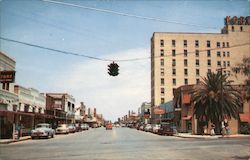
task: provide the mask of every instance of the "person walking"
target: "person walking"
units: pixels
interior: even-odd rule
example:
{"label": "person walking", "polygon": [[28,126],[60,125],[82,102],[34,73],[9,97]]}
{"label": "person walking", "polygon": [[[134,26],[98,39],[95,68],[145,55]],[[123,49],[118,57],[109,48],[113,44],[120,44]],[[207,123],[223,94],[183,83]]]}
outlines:
{"label": "person walking", "polygon": [[222,123],[222,130],[221,131],[222,137],[224,137],[226,133],[226,128],[224,124],[224,120]]}
{"label": "person walking", "polygon": [[210,135],[213,136],[215,135],[215,125],[213,123],[211,126]]}

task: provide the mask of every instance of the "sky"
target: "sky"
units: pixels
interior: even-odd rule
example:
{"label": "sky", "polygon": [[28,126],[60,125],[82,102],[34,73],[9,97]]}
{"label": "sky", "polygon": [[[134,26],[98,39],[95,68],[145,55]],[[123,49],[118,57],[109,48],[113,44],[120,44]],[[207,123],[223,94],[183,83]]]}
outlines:
{"label": "sky", "polygon": [[42,0],[0,0],[0,36],[6,38],[41,46],[54,49],[105,59],[118,60],[122,60],[138,58],[146,58],[138,61],[116,61],[120,67],[118,76],[112,77],[107,74],[107,65],[112,62],[89,59],[79,56],[67,55],[56,52],[7,41],[0,39],[0,51],[15,59],[16,63],[16,83],[25,87],[38,89],[41,93],[58,92],[68,93],[74,97],[77,103],[84,102],[86,106],[92,108],[96,107],[98,114],[103,114],[105,119],[114,121],[128,113],[128,109],[137,112],[142,103],[151,101],[150,92],[150,58],[150,40],[154,32],[194,32],[219,33],[224,24],[224,18],[227,16],[246,16],[250,15],[250,0],[178,0],[174,1],[166,0],[95,0],[56,0],[59,4],[54,2]]}

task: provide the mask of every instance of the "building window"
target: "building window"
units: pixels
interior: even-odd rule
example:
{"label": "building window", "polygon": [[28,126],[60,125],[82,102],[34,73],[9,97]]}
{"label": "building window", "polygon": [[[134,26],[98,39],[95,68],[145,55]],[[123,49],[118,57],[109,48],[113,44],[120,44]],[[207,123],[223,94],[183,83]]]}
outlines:
{"label": "building window", "polygon": [[226,61],[223,61],[223,66],[226,67]]}
{"label": "building window", "polygon": [[221,67],[221,61],[217,61],[217,66],[220,67]]}
{"label": "building window", "polygon": [[232,32],[234,32],[234,26],[232,26]]}
{"label": "building window", "polygon": [[221,54],[218,50],[217,55],[217,57],[221,57]]}
{"label": "building window", "polygon": [[199,41],[197,40],[195,40],[195,47],[199,47]]}
{"label": "building window", "polygon": [[240,26],[240,30],[242,33],[243,29],[243,28],[244,27]]}
{"label": "building window", "polygon": [[35,113],[35,107],[33,107],[32,110],[33,113]]}
{"label": "building window", "polygon": [[196,69],[196,76],[200,76],[200,70],[198,69]]}
{"label": "building window", "polygon": [[223,52],[223,57],[226,57],[226,52]]}
{"label": "building window", "polygon": [[161,49],[160,54],[163,58],[164,55],[164,51],[165,50]]}
{"label": "building window", "polygon": [[184,55],[186,58],[188,54],[187,50],[184,50]]}
{"label": "building window", "polygon": [[230,57],[230,52],[227,52],[227,57]]}
{"label": "building window", "polygon": [[211,60],[209,58],[207,61],[207,64],[210,68],[211,64]]}
{"label": "building window", "polygon": [[161,70],[161,76],[164,76],[164,68],[159,69]]}
{"label": "building window", "polygon": [[176,45],[176,41],[174,40],[172,40],[172,47],[175,47]]}
{"label": "building window", "polygon": [[217,42],[217,48],[220,48],[220,42]]}
{"label": "building window", "polygon": [[164,40],[160,40],[160,46],[163,47],[164,47]]}
{"label": "building window", "polygon": [[211,50],[207,50],[207,57],[211,57]]}
{"label": "building window", "polygon": [[230,67],[230,61],[227,61],[227,66]]}
{"label": "building window", "polygon": [[160,62],[161,66],[164,66],[164,59],[161,59]]}
{"label": "building window", "polygon": [[228,49],[230,46],[228,41],[227,44]]}
{"label": "building window", "polygon": [[221,43],[223,44],[222,47],[225,48],[225,42]]}
{"label": "building window", "polygon": [[161,88],[161,95],[165,96],[164,95],[164,88]]}
{"label": "building window", "polygon": [[176,79],[174,77],[172,80],[173,86],[176,86]]}
{"label": "building window", "polygon": [[207,41],[207,46],[208,48],[211,47],[210,41],[208,39]]}
{"label": "building window", "polygon": [[17,105],[13,105],[13,111],[17,111]]}
{"label": "building window", "polygon": [[187,47],[187,40],[184,40],[184,47]]}
{"label": "building window", "polygon": [[42,108],[39,108],[38,113],[42,114],[40,113],[42,113]]}
{"label": "building window", "polygon": [[196,59],[196,66],[199,66],[199,61],[200,60]]}
{"label": "building window", "polygon": [[174,59],[172,59],[172,66],[176,66],[176,60]]}
{"label": "building window", "polygon": [[161,98],[161,104],[163,104],[165,100],[164,98]]}
{"label": "building window", "polygon": [[228,76],[232,75],[231,74],[230,70],[229,72],[228,70]]}
{"label": "building window", "polygon": [[172,56],[175,57],[176,55],[176,50],[172,50]]}
{"label": "building window", "polygon": [[196,57],[199,57],[199,50],[195,50],[195,53]]}
{"label": "building window", "polygon": [[188,79],[184,79],[184,84],[187,85],[188,85]]}
{"label": "building window", "polygon": [[187,76],[188,76],[188,69],[184,69],[184,75]]}
{"label": "building window", "polygon": [[184,66],[187,67],[188,65],[188,60],[186,59],[184,59]]}
{"label": "building window", "polygon": [[161,78],[161,85],[164,86],[164,78]]}
{"label": "building window", "polygon": [[200,80],[201,79],[196,79],[196,84],[199,84]]}
{"label": "building window", "polygon": [[176,69],[172,69],[172,75],[176,76]]}
{"label": "building window", "polygon": [[24,112],[29,112],[29,105],[25,105],[24,108]]}

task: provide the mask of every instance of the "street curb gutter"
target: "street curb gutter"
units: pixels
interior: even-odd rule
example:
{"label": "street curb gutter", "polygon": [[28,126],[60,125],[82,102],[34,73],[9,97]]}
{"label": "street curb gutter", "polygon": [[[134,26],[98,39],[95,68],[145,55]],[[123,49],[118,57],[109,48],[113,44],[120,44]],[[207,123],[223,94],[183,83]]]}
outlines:
{"label": "street curb gutter", "polygon": [[28,140],[32,138],[30,137],[25,137],[27,138],[23,138],[18,140],[8,140],[1,142],[0,140],[0,144],[8,144],[18,142]]}

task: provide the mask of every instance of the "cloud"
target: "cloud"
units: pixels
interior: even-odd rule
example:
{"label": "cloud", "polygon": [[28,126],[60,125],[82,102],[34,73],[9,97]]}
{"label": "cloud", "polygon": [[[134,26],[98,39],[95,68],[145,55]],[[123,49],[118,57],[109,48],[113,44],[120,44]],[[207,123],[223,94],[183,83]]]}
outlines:
{"label": "cloud", "polygon": [[[105,119],[115,120],[120,117],[128,113],[128,110],[133,110],[137,112],[137,110],[140,106],[142,102],[150,101],[150,59],[138,61],[121,62],[117,62],[119,66],[119,72],[120,74],[116,77],[112,77],[108,75],[107,70],[107,66],[110,62],[87,60],[80,63],[73,64],[67,69],[61,73],[51,77],[53,80],[51,85],[55,88],[65,91],[71,94],[76,98],[77,102],[83,101],[88,107],[96,107],[99,114],[103,112]],[[128,59],[142,57],[149,57],[150,54],[149,49],[141,48],[132,49],[117,53],[111,54],[104,58],[119,59]]]}

